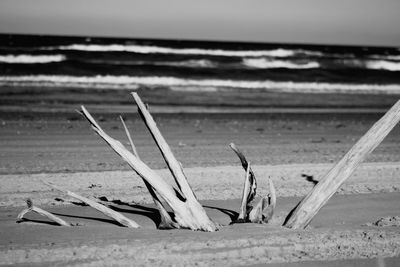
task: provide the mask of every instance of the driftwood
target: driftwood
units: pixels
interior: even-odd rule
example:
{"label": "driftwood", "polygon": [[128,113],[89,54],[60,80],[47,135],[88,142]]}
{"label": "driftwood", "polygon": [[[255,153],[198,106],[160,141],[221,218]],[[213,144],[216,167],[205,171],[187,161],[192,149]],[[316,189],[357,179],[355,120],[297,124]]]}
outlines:
{"label": "driftwood", "polygon": [[[118,141],[114,139],[104,132],[84,106],[81,107],[82,113],[91,124],[93,129],[117,154],[121,156],[140,177],[148,183],[150,189],[150,193],[154,192],[153,198],[162,206],[160,201],[157,201],[157,194],[173,209],[175,227],[206,231],[216,231],[218,228],[216,224],[210,220],[201,204],[197,200],[187,181],[180,163],[175,158],[169,146],[161,134],[154,120],[146,107],[136,93],[132,93],[138,107],[139,112],[152,135],[164,158],[174,178],[178,188],[174,188],[155,172],[150,168],[136,155],[132,153],[127,149]],[[164,213],[165,217],[169,216],[165,209],[158,206],[159,210]]]}
{"label": "driftwood", "polygon": [[101,212],[108,217],[112,218],[123,226],[125,226],[129,228],[138,228],[140,227],[137,223],[121,214],[121,213],[115,211],[95,201],[79,195],[73,192],[64,189],[57,186],[52,183],[42,180],[43,183],[55,189],[83,202],[93,208]]}
{"label": "driftwood", "polygon": [[350,150],[325,176],[296,207],[286,219],[284,226],[295,229],[304,228],[308,225],[318,212],[329,199],[338,189],[348,177],[350,177],[356,168],[363,160],[370,153],[379,145],[400,120],[400,100],[378,121],[372,127]]}
{"label": "driftwood", "polygon": [[[168,229],[179,228],[179,225],[173,221],[169,214],[166,210],[156,193],[153,187],[144,179],[142,179],[145,185],[152,197],[153,201],[157,208],[159,212],[160,218],[160,222],[158,226],[156,227],[159,229]],[[131,146],[132,152],[139,159],[139,155],[134,144],[130,133],[121,115],[120,118]]]}
{"label": "driftwood", "polygon": [[273,183],[271,179],[269,177],[269,188],[270,192],[266,197],[262,198],[256,206],[250,211],[249,215],[249,219],[251,222],[260,223],[267,223],[272,220],[274,213],[276,205],[276,191]]}
{"label": "driftwood", "polygon": [[246,172],[243,191],[242,196],[241,205],[238,217],[232,223],[243,223],[247,222],[260,223],[268,223],[272,219],[274,212],[276,204],[276,193],[275,188],[271,179],[269,179],[269,186],[270,192],[267,196],[262,198],[254,207],[253,205],[254,199],[256,195],[257,184],[255,175],[251,168],[249,163],[244,155],[235,145],[236,144],[231,143],[230,146],[239,158],[241,162],[242,166]]}
{"label": "driftwood", "polygon": [[[120,117],[131,147],[132,153],[122,143],[108,135],[97,123],[85,107],[81,106],[81,113],[90,123],[93,129],[116,153],[122,157],[137,174],[141,177],[150,193],[162,219],[158,228],[165,229],[182,228],[212,232],[218,230],[218,224],[214,223],[207,215],[203,207],[198,201],[187,180],[181,164],[175,157],[166,141],[159,130],[147,107],[136,93],[131,93],[137,105],[139,113],[156,143],[175,181],[176,186],[172,186],[141,160],[128,129],[122,117]],[[352,174],[357,167],[384,139],[400,120],[400,99],[347,153],[315,186],[310,192],[289,214],[284,222],[284,226],[294,229],[305,228],[338,189]],[[269,177],[269,194],[261,199],[254,205],[257,188],[257,183],[255,175],[249,163],[243,153],[233,143],[229,145],[239,158],[245,173],[245,177],[240,210],[237,218],[233,219],[232,223],[268,223],[273,217],[276,205],[276,191],[272,181]],[[138,224],[119,213],[97,202],[58,187],[51,183],[42,181],[46,184],[64,193],[85,203],[117,221],[122,225],[132,228],[139,228]],[[33,206],[31,199],[27,200],[28,208],[23,210],[18,216],[18,220],[23,220],[23,216],[28,212],[33,211],[38,213],[61,225],[72,226],[56,216],[37,207]],[[163,203],[167,204],[172,210],[174,216],[170,216]]]}
{"label": "driftwood", "polygon": [[50,220],[61,226],[68,226],[66,227],[72,226],[71,224],[62,219],[55,215],[40,208],[33,205],[33,201],[31,199],[27,199],[26,202],[28,207],[19,213],[17,217],[18,221],[17,219],[17,223],[25,221],[24,215],[27,213],[32,211],[37,213],[43,216],[48,218]]}

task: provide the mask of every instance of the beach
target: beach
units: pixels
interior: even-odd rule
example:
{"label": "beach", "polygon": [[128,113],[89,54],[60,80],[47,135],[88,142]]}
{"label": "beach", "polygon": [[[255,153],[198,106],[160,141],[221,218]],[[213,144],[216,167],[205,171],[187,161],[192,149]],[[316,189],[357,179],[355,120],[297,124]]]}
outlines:
{"label": "beach", "polygon": [[[342,157],[400,97],[399,63],[400,53],[398,48],[182,41],[11,35],[2,34],[0,57],[0,265],[23,266],[133,266],[321,266],[397,266],[400,254],[400,179],[400,126],[395,128],[342,185],[306,228],[294,230],[283,226],[286,217]],[[106,132],[125,146],[131,146],[119,117],[124,118],[141,160],[172,185],[174,181],[151,135],[138,112],[131,92],[136,92],[145,103],[174,154],[182,166],[195,195],[219,230],[215,232],[194,231],[185,229],[159,230],[160,216],[142,179],[95,133],[86,119],[77,112],[83,104]],[[277,204],[273,219],[267,223],[231,223],[238,215],[245,176],[241,163],[230,147],[233,142],[244,154],[251,165],[257,180],[257,200],[270,194],[269,178],[276,187]],[[126,228],[97,211],[42,182],[52,183],[108,206],[138,223],[141,227],[137,229]],[[24,209],[28,198],[37,206],[55,214],[74,226],[62,227],[33,212],[26,213],[24,221],[17,223],[17,215]]]}
{"label": "beach", "polygon": [[[178,265],[256,265],[270,263],[317,264],[322,261],[329,264],[352,263],[351,259],[366,259],[354,263],[375,264],[377,258],[391,266],[398,260],[400,239],[398,221],[387,227],[374,225],[382,218],[397,217],[400,185],[397,178],[400,174],[399,155],[399,127],[395,128],[379,147],[371,154],[321,211],[306,230],[289,230],[281,225],[286,215],[313,186],[345,153],[383,114],[385,108],[366,109],[364,105],[347,110],[340,108],[325,109],[308,107],[296,112],[288,108],[253,113],[249,112],[239,113],[221,109],[209,112],[192,108],[192,112],[183,112],[176,106],[150,105],[158,125],[177,158],[181,161],[193,190],[211,218],[222,225],[220,231],[213,233],[194,232],[189,230],[156,230],[158,216],[143,182],[91,129],[87,121],[73,110],[80,107],[78,97],[64,109],[50,101],[46,104],[33,102],[28,106],[14,104],[14,108],[7,111],[4,107],[1,113],[1,190],[0,209],[2,235],[1,248],[2,264],[33,265],[77,265],[92,266],[114,264],[129,265],[134,261],[136,266],[155,264],[162,266]],[[95,117],[108,133],[128,146],[128,142],[117,115],[122,112],[142,160],[172,183],[161,156],[133,104],[108,103],[103,105],[89,105]],[[268,193],[267,177],[271,177],[277,189],[277,211],[273,222],[266,224],[244,224],[230,225],[231,218],[239,209],[244,173],[237,158],[228,146],[233,141],[252,163],[259,185],[257,198]],[[39,179],[51,181],[64,188],[95,199],[113,207],[143,226],[138,229],[127,229],[119,226],[99,213],[44,185]],[[54,226],[44,218],[34,214],[27,214],[30,221],[16,224],[16,215],[24,208],[26,198],[31,198],[36,205],[48,210],[77,225],[69,228]],[[47,109],[34,112],[24,110],[23,106]],[[347,96],[349,102],[355,99]]]}

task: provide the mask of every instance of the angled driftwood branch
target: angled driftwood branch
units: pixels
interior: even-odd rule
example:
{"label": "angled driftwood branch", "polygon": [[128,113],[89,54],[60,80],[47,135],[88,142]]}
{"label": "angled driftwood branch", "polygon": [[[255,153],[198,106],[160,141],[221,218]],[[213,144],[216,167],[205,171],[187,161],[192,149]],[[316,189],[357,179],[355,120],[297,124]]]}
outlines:
{"label": "angled driftwood branch", "polygon": [[172,152],[168,144],[162,135],[157,126],[152,116],[149,112],[147,108],[140,98],[137,93],[131,93],[137,105],[138,110],[151,134],[161,152],[164,159],[176,182],[184,197],[189,198],[195,198],[194,194],[187,181],[186,177],[183,172],[183,170],[179,162],[175,157]]}
{"label": "angled driftwood branch", "polygon": [[18,218],[17,222],[21,222],[25,220],[24,217],[25,214],[32,211],[37,213],[60,225],[61,226],[67,226],[67,227],[71,226],[71,224],[62,219],[57,216],[42,209],[33,205],[33,201],[31,199],[27,199],[26,201],[28,208],[25,209],[18,214],[17,218]]}
{"label": "angled driftwood branch", "polygon": [[295,208],[286,219],[284,226],[295,229],[304,228],[308,225],[318,212],[329,199],[338,189],[348,177],[349,178],[356,168],[368,154],[370,154],[384,139],[400,120],[400,99],[379,121],[374,124],[371,128],[347,153],[325,176]]}
{"label": "angled driftwood branch", "polygon": [[182,197],[185,199],[184,201],[188,208],[188,209],[192,211],[192,215],[196,221],[201,222],[201,224],[205,226],[210,229],[216,230],[216,224],[211,221],[208,217],[204,209],[198,201],[191,188],[183,171],[181,163],[176,159],[171,150],[168,144],[159,130],[151,114],[150,114],[148,106],[144,105],[144,104],[137,93],[131,93],[137,105],[139,113],[150,132],[153,138],[161,152],[164,159],[175,180],[176,183],[181,192]]}
{"label": "angled driftwood branch", "polygon": [[[166,210],[156,193],[154,189],[145,179],[142,179],[145,185],[152,197],[153,201],[155,204],[159,212],[160,218],[160,222],[158,226],[156,226],[160,229],[168,229],[179,228],[179,225],[173,221],[169,214]],[[133,154],[138,158],[140,158],[139,157],[138,153],[134,144],[130,133],[128,129],[122,116],[120,116],[120,119],[123,125],[126,134],[131,146]]]}
{"label": "angled driftwood branch", "polygon": [[253,205],[254,199],[256,195],[257,184],[254,172],[252,170],[249,163],[242,152],[234,145],[236,144],[231,143],[230,146],[239,158],[242,164],[242,166],[246,171],[245,179],[240,210],[238,218],[232,223],[250,222],[257,223],[267,223],[271,220],[274,213],[275,206],[276,202],[276,192],[272,181],[270,178],[269,181],[270,193],[265,197],[261,199],[254,207]]}
{"label": "angled driftwood branch", "polygon": [[[82,112],[91,124],[94,131],[109,144],[111,148],[125,160],[130,166],[142,179],[146,180],[158,195],[170,206],[174,213],[174,219],[180,228],[188,228],[194,230],[210,231],[211,232],[217,230],[217,225],[209,219],[204,209],[197,200],[186,181],[186,176],[182,181],[182,170],[179,164],[174,164],[173,171],[179,175],[179,183],[177,178],[177,183],[182,189],[181,193],[170,185],[154,171],[150,168],[142,161],[128,150],[118,141],[114,139],[104,132],[87,110],[82,106]],[[164,148],[168,146],[163,138],[150,114],[137,95],[134,94],[135,99],[140,103],[140,111],[145,118],[151,122],[149,128],[152,132],[152,134],[157,133],[156,141]],[[176,160],[171,153],[166,153],[169,162]],[[177,170],[176,165],[178,166],[180,171]],[[178,193],[182,195],[177,196]]]}
{"label": "angled driftwood branch", "polygon": [[120,119],[124,128],[126,134],[131,146],[132,152],[136,157],[139,157],[137,150],[134,144],[130,133],[128,129],[122,116],[120,116]]}
{"label": "angled driftwood branch", "polygon": [[53,183],[42,180],[41,180],[43,183],[55,189],[68,195],[85,203],[91,207],[101,212],[108,217],[109,217],[115,220],[122,225],[127,227],[130,228],[138,228],[140,227],[137,223],[121,214],[121,213],[115,211],[103,205],[85,197],[79,195],[73,192],[66,190],[55,185]]}

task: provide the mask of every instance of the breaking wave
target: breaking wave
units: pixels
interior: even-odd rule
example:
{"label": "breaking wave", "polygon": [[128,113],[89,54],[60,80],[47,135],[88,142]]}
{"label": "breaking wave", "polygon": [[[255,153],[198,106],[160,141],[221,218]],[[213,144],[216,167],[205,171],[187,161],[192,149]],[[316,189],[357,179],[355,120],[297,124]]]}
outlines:
{"label": "breaking wave", "polygon": [[263,58],[247,58],[243,59],[243,65],[253,68],[279,68],[298,69],[302,69],[319,68],[320,66],[318,62],[314,62],[298,63],[290,61],[276,60],[270,60]]}
{"label": "breaking wave", "polygon": [[19,55],[0,55],[0,62],[3,63],[32,64],[43,63],[60,62],[65,60],[67,58],[63,55],[37,55],[21,54]]}
{"label": "breaking wave", "polygon": [[299,54],[314,56],[320,56],[324,54],[320,52],[300,49],[283,49],[281,48],[269,50],[232,50],[214,49],[192,48],[175,48],[155,46],[137,45],[131,45],[111,44],[107,45],[93,44],[73,44],[69,45],[52,47],[42,47],[41,50],[74,50],[94,52],[130,52],[144,54],[158,53],[163,54],[195,55],[221,56],[238,57],[259,57],[263,56],[276,57],[290,57]]}
{"label": "breaking wave", "polygon": [[387,61],[383,60],[376,60],[374,61],[369,61],[366,63],[366,67],[370,69],[376,69],[394,71],[400,71],[400,62]]}
{"label": "breaking wave", "polygon": [[72,87],[102,89],[128,89],[132,90],[137,89],[139,85],[154,86],[163,86],[178,87],[184,90],[184,87],[197,87],[199,92],[204,88],[208,89],[213,88],[261,89],[285,92],[314,93],[365,93],[386,94],[391,93],[400,94],[400,84],[389,84],[385,85],[373,84],[356,84],[334,83],[272,81],[268,80],[258,81],[232,80],[204,79],[188,79],[173,77],[163,77],[153,76],[149,77],[127,76],[75,76],[39,75],[31,76],[0,76],[0,85],[15,85],[22,86],[26,85],[33,86]]}
{"label": "breaking wave", "polygon": [[198,60],[194,60],[172,61],[141,61],[119,60],[101,60],[92,59],[88,60],[84,60],[84,62],[99,64],[125,65],[145,65],[168,66],[176,67],[199,68],[213,68],[217,67],[217,64],[212,61],[203,59]]}

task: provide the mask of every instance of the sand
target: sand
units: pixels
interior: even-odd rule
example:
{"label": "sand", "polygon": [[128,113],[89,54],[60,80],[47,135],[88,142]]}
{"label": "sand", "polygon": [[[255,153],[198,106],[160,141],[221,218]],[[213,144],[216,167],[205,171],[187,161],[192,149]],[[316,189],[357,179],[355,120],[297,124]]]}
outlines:
{"label": "sand", "polygon": [[[324,207],[306,230],[290,230],[281,226],[286,215],[323,175],[382,114],[375,111],[350,112],[260,113],[165,113],[155,114],[156,121],[183,166],[194,191],[212,219],[222,225],[220,231],[213,233],[195,232],[187,230],[157,230],[158,217],[142,182],[91,130],[87,122],[70,112],[26,112],[19,110],[0,112],[0,230],[0,264],[39,266],[70,265],[90,266],[113,265],[127,265],[180,266],[184,265],[227,266],[297,263],[307,266],[364,259],[383,259],[387,266],[395,266],[400,255],[400,230],[398,222],[400,193],[400,135],[398,126],[365,161]],[[231,215],[238,211],[244,175],[237,158],[227,146],[231,141],[240,147],[251,162],[259,183],[258,197],[267,194],[267,177],[271,177],[277,188],[277,213],[272,224],[245,224],[229,225]],[[99,199],[141,224],[140,230],[120,227],[96,211],[84,206],[40,183],[41,178],[84,195]],[[171,181],[161,157],[143,124],[134,112],[126,115],[141,157],[162,175]],[[31,221],[16,224],[16,215],[22,210],[26,197],[31,197],[35,204],[79,226],[67,228],[55,226],[35,214],[26,215]],[[98,111],[95,115],[109,134],[127,142],[116,114]],[[364,265],[366,261],[355,261]]]}

